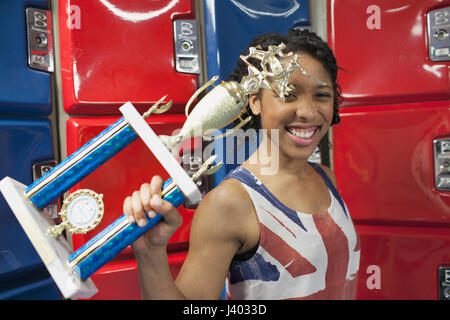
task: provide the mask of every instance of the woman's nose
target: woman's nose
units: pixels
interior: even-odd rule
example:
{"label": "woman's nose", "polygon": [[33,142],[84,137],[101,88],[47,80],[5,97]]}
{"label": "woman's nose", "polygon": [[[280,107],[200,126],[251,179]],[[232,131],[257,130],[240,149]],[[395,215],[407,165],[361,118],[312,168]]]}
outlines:
{"label": "woman's nose", "polygon": [[300,100],[296,107],[296,114],[299,119],[303,120],[307,120],[311,119],[314,115],[315,111],[314,105],[312,100],[306,98],[301,101]]}

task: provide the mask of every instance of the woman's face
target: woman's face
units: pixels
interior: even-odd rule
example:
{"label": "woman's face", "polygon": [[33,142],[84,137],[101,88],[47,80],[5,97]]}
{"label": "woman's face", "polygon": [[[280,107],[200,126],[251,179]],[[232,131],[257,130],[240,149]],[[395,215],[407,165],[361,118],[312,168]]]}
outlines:
{"label": "woman's face", "polygon": [[[267,129],[269,139],[271,129],[277,129],[279,134],[278,142],[280,155],[284,155],[293,160],[307,159],[314,151],[319,142],[325,135],[330,127],[333,116],[333,103],[334,95],[331,78],[320,62],[309,55],[302,53],[299,63],[309,75],[324,82],[326,86],[306,76],[297,68],[290,77],[289,82],[293,89],[283,102],[277,94],[269,89],[263,89],[260,95],[252,95],[249,100],[253,113],[261,115],[261,124],[263,129]],[[275,139],[271,139],[276,145]]]}

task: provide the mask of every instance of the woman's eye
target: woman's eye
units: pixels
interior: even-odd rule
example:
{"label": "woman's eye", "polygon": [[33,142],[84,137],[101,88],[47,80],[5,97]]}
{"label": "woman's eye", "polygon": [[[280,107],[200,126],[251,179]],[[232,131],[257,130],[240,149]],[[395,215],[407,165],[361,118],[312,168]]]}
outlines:
{"label": "woman's eye", "polygon": [[285,100],[287,101],[291,101],[295,99],[298,96],[294,93],[287,93],[285,96]]}
{"label": "woman's eye", "polygon": [[316,97],[320,99],[327,99],[331,97],[331,94],[327,93],[320,93],[316,94]]}

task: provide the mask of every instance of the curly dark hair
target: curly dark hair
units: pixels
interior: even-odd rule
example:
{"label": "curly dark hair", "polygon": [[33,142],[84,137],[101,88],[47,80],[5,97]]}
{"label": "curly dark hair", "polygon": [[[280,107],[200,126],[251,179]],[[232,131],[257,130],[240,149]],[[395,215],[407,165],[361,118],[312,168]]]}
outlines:
{"label": "curly dark hair", "polygon": [[[331,125],[340,123],[339,109],[338,105],[342,102],[341,89],[337,82],[338,66],[333,51],[329,48],[328,44],[313,32],[305,29],[302,30],[294,28],[289,30],[287,35],[283,35],[278,33],[267,33],[256,36],[250,43],[248,47],[255,47],[259,45],[263,50],[267,50],[270,45],[278,45],[282,42],[287,45],[283,52],[286,53],[291,52],[306,53],[318,60],[329,74],[332,80],[334,94],[333,113],[333,117]],[[230,81],[240,82],[243,76],[246,76],[248,73],[246,64],[239,58],[236,69],[228,76],[227,80]],[[260,116],[254,117],[249,126],[257,129],[261,128]],[[257,67],[261,70],[259,61],[251,57],[248,61]],[[247,48],[241,55],[249,55],[249,49]],[[252,114],[248,106],[248,114]]]}

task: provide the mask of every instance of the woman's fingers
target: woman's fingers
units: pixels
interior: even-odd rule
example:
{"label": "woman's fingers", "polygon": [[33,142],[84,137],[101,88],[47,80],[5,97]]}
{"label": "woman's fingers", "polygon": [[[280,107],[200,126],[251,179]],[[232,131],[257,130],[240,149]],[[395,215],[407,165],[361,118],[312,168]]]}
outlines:
{"label": "woman's fingers", "polygon": [[150,186],[151,199],[150,204],[154,211],[160,213],[164,218],[165,222],[169,225],[176,225],[177,219],[173,217],[173,211],[176,211],[176,215],[179,215],[175,208],[169,202],[162,200],[161,194],[163,182],[163,179],[159,176],[153,176],[151,181]]}
{"label": "woman's fingers", "polygon": [[150,184],[146,183],[142,184],[139,191],[134,191],[132,195],[128,197],[124,200],[123,209],[124,213],[132,224],[135,222],[142,227],[146,225],[147,221],[146,214],[151,218],[155,218],[157,210],[153,209],[150,202],[151,198],[155,195],[161,199],[161,190],[163,183],[163,179],[159,176],[153,176]]}
{"label": "woman's fingers", "polygon": [[142,184],[139,191],[134,191],[132,195],[128,197],[124,200],[123,209],[125,214],[131,223],[135,222],[142,227],[146,225],[147,221],[146,213],[151,218],[155,217],[156,213],[160,213],[164,218],[165,223],[171,228],[177,229],[182,224],[182,217],[171,203],[162,199],[161,194],[161,190],[164,180],[159,176],[153,176],[151,182]]}
{"label": "woman's fingers", "polygon": [[145,183],[141,185],[139,192],[140,200],[144,210],[147,212],[150,210],[151,210],[150,203],[150,197],[151,199],[150,190],[150,185],[147,183]]}
{"label": "woman's fingers", "polygon": [[163,180],[162,177],[158,176],[153,176],[150,183],[150,193],[151,197],[156,194],[160,196],[162,191]]}
{"label": "woman's fingers", "polygon": [[130,223],[134,223],[135,221],[133,210],[131,202],[131,196],[129,196],[125,198],[123,205],[123,211],[125,215],[126,215],[130,222]]}
{"label": "woman's fingers", "polygon": [[141,200],[141,193],[138,191],[134,191],[131,197],[132,206],[133,210],[134,218],[138,225],[142,227],[146,225],[147,221],[146,215],[145,213],[144,206]]}
{"label": "woman's fingers", "polygon": [[[153,246],[161,246],[166,245],[173,234],[182,224],[182,218],[178,211],[170,202],[163,200],[161,194],[164,181],[160,176],[154,176],[150,183],[146,183],[142,184],[139,190],[134,191],[132,195],[125,198],[123,205],[123,211],[131,223],[136,222],[141,228],[146,225],[148,220],[147,215],[150,219],[155,218],[158,212],[164,218],[150,230],[146,233],[145,237],[140,237],[145,240],[139,240],[140,244],[135,244],[133,249],[142,245],[144,247],[150,244]],[[147,242],[147,245],[142,244]]]}
{"label": "woman's fingers", "polygon": [[172,227],[176,229],[181,225],[182,221],[182,217],[173,205],[169,202],[165,200],[161,199],[161,195],[155,194],[151,197],[150,203],[154,211],[160,213],[164,218],[165,223]]}

